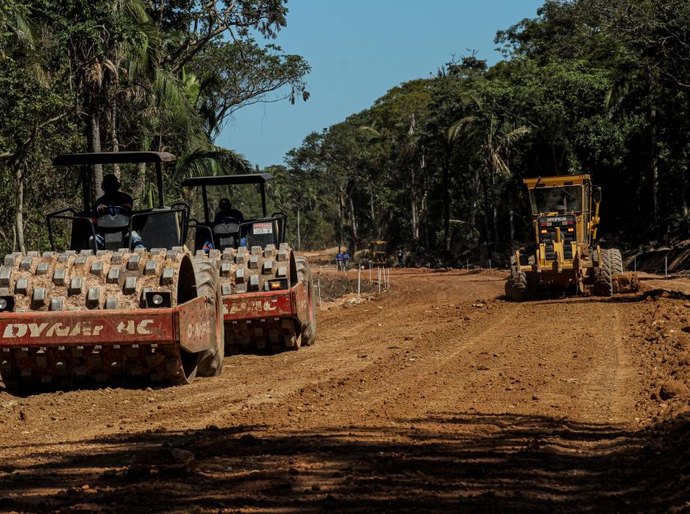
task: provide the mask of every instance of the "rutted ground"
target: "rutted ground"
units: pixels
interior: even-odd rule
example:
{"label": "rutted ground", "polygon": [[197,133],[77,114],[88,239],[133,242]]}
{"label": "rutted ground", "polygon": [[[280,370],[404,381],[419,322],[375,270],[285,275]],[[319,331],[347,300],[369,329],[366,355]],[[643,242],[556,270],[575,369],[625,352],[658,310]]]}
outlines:
{"label": "rutted ground", "polygon": [[23,511],[157,511],[259,512],[298,511],[409,512],[473,510],[544,511],[659,510],[690,507],[687,416],[690,355],[689,302],[681,295],[643,294],[604,300],[591,298],[515,303],[502,301],[503,272],[403,270],[392,272],[392,290],[360,303],[337,302],[319,313],[319,339],[315,347],[278,355],[227,357],[224,375],[183,387],[155,390],[106,389],[42,394],[20,399],[0,392],[0,509]]}

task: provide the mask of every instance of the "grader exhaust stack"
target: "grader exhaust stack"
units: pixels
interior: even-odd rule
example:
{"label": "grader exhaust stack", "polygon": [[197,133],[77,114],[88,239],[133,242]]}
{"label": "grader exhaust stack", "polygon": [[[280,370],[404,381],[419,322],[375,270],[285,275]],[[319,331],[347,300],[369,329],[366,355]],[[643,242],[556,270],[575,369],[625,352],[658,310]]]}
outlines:
{"label": "grader exhaust stack", "polygon": [[508,297],[514,300],[523,300],[538,294],[577,294],[610,296],[617,292],[637,290],[637,280],[633,274],[625,274],[620,249],[603,249],[596,242],[596,233],[600,221],[599,210],[601,199],[601,189],[592,184],[589,175],[574,175],[542,178],[528,178],[523,181],[528,189],[533,220],[534,242],[524,249],[516,251],[511,258],[511,274],[506,283],[505,289]]}

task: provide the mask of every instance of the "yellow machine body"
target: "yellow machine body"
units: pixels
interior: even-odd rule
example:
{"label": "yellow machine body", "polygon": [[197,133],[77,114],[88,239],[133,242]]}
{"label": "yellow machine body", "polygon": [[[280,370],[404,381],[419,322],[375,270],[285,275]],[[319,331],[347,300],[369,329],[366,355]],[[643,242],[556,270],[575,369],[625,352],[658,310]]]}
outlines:
{"label": "yellow machine body", "polygon": [[623,265],[620,251],[616,249],[602,249],[596,242],[597,229],[600,222],[599,211],[601,196],[601,189],[592,184],[589,174],[528,178],[524,180],[530,199],[534,241],[523,250],[517,250],[511,259],[511,274],[506,284],[506,294],[515,299],[521,299],[535,293],[556,292],[575,294],[595,294],[609,296],[614,293],[614,277],[623,274]]}

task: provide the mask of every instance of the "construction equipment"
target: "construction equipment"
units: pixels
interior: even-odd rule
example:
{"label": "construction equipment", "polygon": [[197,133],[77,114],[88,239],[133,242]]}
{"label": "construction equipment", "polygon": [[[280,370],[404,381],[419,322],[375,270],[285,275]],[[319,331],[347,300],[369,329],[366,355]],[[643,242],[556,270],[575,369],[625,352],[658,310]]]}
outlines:
{"label": "construction equipment", "polygon": [[624,274],[623,263],[620,249],[602,249],[596,242],[601,196],[600,188],[592,184],[589,175],[542,177],[523,180],[528,189],[531,207],[535,242],[522,251],[518,250],[511,258],[511,273],[505,285],[506,296],[514,300],[523,300],[538,294],[589,294],[608,296],[623,290],[636,290],[637,282],[634,274]]}
{"label": "construction equipment", "polygon": [[387,256],[387,248],[388,242],[383,240],[375,240],[370,242],[369,249],[369,258],[372,265],[376,267],[382,267],[386,266]]}
{"label": "construction equipment", "polygon": [[[216,375],[222,371],[223,345],[222,307],[219,301],[216,269],[196,260],[183,246],[190,207],[181,203],[166,208],[163,188],[162,166],[175,160],[175,155],[162,152],[120,152],[59,155],[54,162],[57,166],[82,166],[83,210],[68,208],[46,215],[52,251],[16,253],[5,256],[0,269],[0,374],[7,389],[17,389],[36,386],[68,387],[85,382],[93,383],[142,381],[164,384],[182,384],[190,382],[197,375]],[[123,164],[156,164],[158,206],[151,209],[106,213],[95,222],[91,208],[92,170],[94,165]],[[67,224],[69,248],[56,251],[56,225]],[[124,238],[134,230],[141,235],[145,248],[132,249],[132,242]]]}
{"label": "construction equipment", "polygon": [[[316,338],[316,297],[312,278],[307,260],[303,257],[297,257],[285,239],[287,215],[279,212],[268,216],[266,201],[266,185],[273,178],[269,173],[198,177],[186,179],[182,184],[191,196],[200,191],[202,210],[199,214],[200,220],[192,219],[189,226],[195,233],[192,244],[198,259],[205,259],[219,270],[225,326],[225,353],[243,353],[261,351],[297,350],[301,346],[314,345]],[[235,193],[242,187],[260,191],[261,210],[256,217],[244,220],[218,214],[212,216],[211,201],[220,198],[220,192]],[[251,194],[242,194],[243,199],[251,198]]]}

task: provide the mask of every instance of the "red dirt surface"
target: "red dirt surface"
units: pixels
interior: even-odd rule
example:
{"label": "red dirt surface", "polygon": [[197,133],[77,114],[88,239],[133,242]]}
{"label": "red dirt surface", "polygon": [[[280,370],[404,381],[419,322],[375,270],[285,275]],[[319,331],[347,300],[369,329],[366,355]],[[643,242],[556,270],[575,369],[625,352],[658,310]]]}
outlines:
{"label": "red dirt surface", "polygon": [[319,337],[316,346],[271,356],[238,355],[226,358],[223,376],[199,380],[185,387],[137,390],[116,388],[46,393],[21,398],[0,391],[0,511],[32,512],[566,512],[661,512],[690,510],[690,301],[674,281],[649,284],[645,292],[608,299],[582,298],[514,303],[502,299],[505,272],[405,270],[391,272],[391,291],[329,303],[319,312]]}

